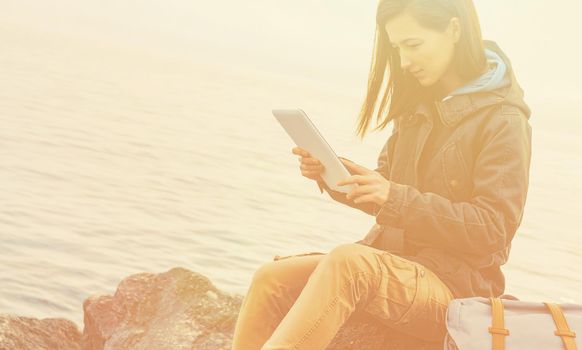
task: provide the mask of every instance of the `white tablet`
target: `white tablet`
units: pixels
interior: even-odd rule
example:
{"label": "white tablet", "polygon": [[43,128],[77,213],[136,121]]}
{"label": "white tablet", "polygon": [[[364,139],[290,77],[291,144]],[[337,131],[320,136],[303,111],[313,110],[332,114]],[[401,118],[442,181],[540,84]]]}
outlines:
{"label": "white tablet", "polygon": [[295,143],[299,147],[304,149],[321,162],[324,166],[324,171],[321,176],[328,187],[336,191],[347,193],[355,187],[353,184],[340,186],[336,185],[337,182],[351,176],[349,172],[335,153],[302,109],[274,109],[272,113]]}

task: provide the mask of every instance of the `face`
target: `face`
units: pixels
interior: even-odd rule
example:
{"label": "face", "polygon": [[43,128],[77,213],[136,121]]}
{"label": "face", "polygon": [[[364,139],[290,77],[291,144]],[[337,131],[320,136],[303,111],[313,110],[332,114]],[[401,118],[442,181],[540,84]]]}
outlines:
{"label": "face", "polygon": [[444,32],[436,31],[422,27],[412,15],[407,11],[405,11],[387,22],[385,28],[391,41],[391,45],[399,50],[401,63],[401,68],[414,76],[422,86],[430,86],[442,80],[451,79],[453,74],[451,67],[455,46],[459,36],[459,25],[457,18],[453,18]]}

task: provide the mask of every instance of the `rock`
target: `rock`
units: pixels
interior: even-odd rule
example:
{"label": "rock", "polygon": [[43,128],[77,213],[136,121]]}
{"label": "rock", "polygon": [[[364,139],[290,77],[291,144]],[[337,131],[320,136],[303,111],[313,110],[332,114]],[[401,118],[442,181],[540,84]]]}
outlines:
{"label": "rock", "polygon": [[41,320],[33,318],[3,314],[0,314],[0,349],[37,350],[74,350],[81,349],[81,334],[76,325],[71,321],[59,318],[46,318]]}
{"label": "rock", "polygon": [[429,343],[400,333],[394,330],[388,329],[363,312],[355,311],[338,332],[326,350],[362,350],[366,349],[375,350],[443,350],[443,343]]}
{"label": "rock", "polygon": [[[235,323],[243,296],[227,294],[219,290],[204,276],[182,268],[175,268],[160,274],[142,273],[128,277],[121,282],[114,296],[92,296],[83,303],[85,327],[82,340],[83,349],[92,350],[153,349],[162,350],[166,349],[211,350],[230,350]],[[413,349],[442,349],[442,344],[425,344],[408,337],[402,336],[379,325],[362,313],[354,313],[338,333],[327,350],[370,349],[396,350]]]}
{"label": "rock", "polygon": [[242,300],[242,296],[233,296],[219,290],[204,276],[182,268],[175,268],[160,274],[142,273],[130,276],[121,282],[114,296],[93,296],[83,302],[84,316],[83,349],[91,350],[104,349],[169,349],[177,350],[182,349],[229,349],[236,319]]}

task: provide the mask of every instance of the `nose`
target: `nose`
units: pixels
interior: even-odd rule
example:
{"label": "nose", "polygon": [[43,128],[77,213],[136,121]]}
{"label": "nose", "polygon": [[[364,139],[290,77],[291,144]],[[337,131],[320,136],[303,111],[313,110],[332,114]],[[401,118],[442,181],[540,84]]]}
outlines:
{"label": "nose", "polygon": [[409,58],[405,55],[401,53],[400,54],[401,69],[405,71],[409,69],[411,65],[411,62]]}

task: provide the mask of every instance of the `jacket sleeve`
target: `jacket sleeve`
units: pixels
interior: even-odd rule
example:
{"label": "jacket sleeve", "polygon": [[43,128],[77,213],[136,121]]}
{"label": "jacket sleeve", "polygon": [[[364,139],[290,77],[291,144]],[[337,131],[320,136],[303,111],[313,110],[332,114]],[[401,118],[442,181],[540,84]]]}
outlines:
{"label": "jacket sleeve", "polygon": [[481,149],[475,160],[472,176],[473,188],[471,199],[466,202],[453,202],[449,199],[431,192],[422,193],[412,186],[392,182],[387,201],[381,207],[375,219],[378,224],[403,228],[405,232],[405,241],[411,241],[473,254],[489,254],[505,248],[509,244],[521,222],[527,194],[531,153],[531,126],[523,114],[515,115],[498,114],[491,126],[484,131]]}

